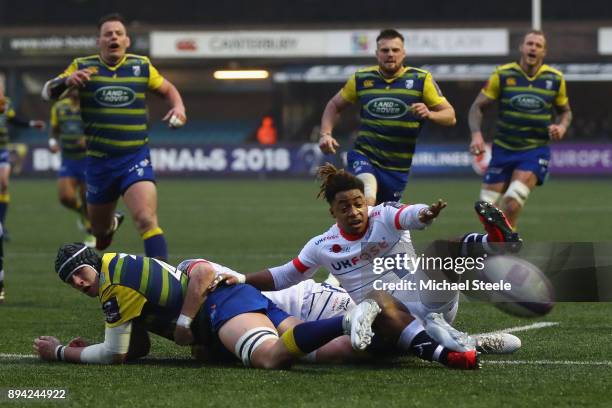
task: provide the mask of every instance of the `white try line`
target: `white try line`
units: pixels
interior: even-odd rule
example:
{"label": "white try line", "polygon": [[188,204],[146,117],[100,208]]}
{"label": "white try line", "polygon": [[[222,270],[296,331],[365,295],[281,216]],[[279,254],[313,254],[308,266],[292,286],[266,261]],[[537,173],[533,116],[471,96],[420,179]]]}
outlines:
{"label": "white try line", "polygon": [[539,329],[547,327],[555,326],[559,325],[559,322],[540,322],[532,324],[523,326],[518,326],[502,329],[497,330],[492,332],[482,333],[477,334],[479,335],[486,335],[498,333],[508,333],[525,331]]}
{"label": "white try line", "polygon": [[583,366],[601,366],[612,367],[612,361],[581,361],[559,360],[535,360],[531,361],[527,360],[486,360],[483,364],[490,365],[488,364],[495,365],[570,365],[574,366],[578,365]]}
{"label": "white try line", "polygon": [[0,353],[0,359],[34,359],[38,358],[38,356],[29,354],[22,354],[4,353]]}

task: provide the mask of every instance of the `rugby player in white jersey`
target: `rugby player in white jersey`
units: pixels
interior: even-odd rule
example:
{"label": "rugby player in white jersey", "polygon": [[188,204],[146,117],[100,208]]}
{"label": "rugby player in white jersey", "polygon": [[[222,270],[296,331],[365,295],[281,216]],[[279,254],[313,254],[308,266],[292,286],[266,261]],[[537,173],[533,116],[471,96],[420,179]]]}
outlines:
{"label": "rugby player in white jersey", "polygon": [[[319,175],[323,181],[320,194],[324,196],[330,205],[330,212],[337,222],[326,232],[311,239],[296,258],[284,265],[246,275],[246,282],[262,290],[277,290],[286,288],[313,276],[319,267],[324,267],[336,277],[356,303],[368,297],[376,297],[384,311],[374,323],[375,332],[392,341],[400,350],[413,352],[422,358],[446,363],[448,349],[467,354],[479,345],[477,340],[449,326],[457,314],[459,290],[429,291],[392,290],[388,286],[407,280],[417,281],[431,279],[418,269],[414,274],[391,270],[378,274],[374,272],[373,258],[405,253],[415,256],[408,230],[426,228],[447,205],[442,200],[432,205],[405,205],[398,203],[387,203],[368,208],[364,195],[363,183],[352,175],[329,164],[320,168]],[[485,251],[498,252],[492,243],[500,243],[512,249],[520,248],[520,242],[501,212],[487,203],[478,202],[475,209],[489,234],[469,233],[456,242],[445,241],[434,249],[437,256],[470,256]],[[515,350],[520,346],[520,339],[508,334],[495,338],[498,345],[496,352]],[[445,274],[445,279],[458,282],[460,274]],[[431,343],[432,347],[422,347],[426,343]],[[386,290],[372,291],[380,287]]]}

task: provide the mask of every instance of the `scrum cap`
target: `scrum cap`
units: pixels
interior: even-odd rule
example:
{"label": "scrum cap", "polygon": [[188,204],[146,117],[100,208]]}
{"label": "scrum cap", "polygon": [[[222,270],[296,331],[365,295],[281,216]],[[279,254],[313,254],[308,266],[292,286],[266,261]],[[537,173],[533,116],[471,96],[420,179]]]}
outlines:
{"label": "scrum cap", "polygon": [[101,267],[101,257],[92,249],[82,243],[74,242],[76,243],[64,244],[58,250],[55,262],[55,270],[58,275],[64,282],[68,282],[73,273],[80,267],[84,265],[89,265],[99,272]]}

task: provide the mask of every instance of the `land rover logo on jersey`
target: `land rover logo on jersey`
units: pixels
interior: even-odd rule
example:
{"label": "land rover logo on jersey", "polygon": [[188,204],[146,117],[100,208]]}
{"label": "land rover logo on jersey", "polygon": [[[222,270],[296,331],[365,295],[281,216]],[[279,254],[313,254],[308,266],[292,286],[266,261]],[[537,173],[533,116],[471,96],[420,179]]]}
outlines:
{"label": "land rover logo on jersey", "polygon": [[383,119],[392,119],[401,117],[406,114],[409,109],[407,105],[402,101],[396,98],[383,97],[374,99],[365,105],[365,110],[375,117]]}
{"label": "land rover logo on jersey", "polygon": [[532,113],[541,111],[544,107],[546,103],[540,97],[533,95],[520,94],[515,96],[510,99],[511,106],[520,111],[525,112]]}
{"label": "land rover logo on jersey", "polygon": [[122,107],[130,105],[136,98],[134,91],[129,88],[120,86],[107,86],[99,89],[95,92],[95,100],[101,105],[108,107]]}

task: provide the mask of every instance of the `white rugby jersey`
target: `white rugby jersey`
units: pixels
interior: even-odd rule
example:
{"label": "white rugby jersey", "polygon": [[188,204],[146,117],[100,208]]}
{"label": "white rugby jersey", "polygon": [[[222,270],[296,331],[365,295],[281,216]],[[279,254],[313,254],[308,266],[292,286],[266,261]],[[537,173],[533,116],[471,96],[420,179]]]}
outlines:
{"label": "white rugby jersey", "polygon": [[392,202],[388,202],[368,209],[369,217],[367,229],[361,237],[348,234],[335,224],[326,232],[313,238],[306,244],[297,257],[285,265],[269,269],[273,277],[276,289],[282,289],[312,277],[319,267],[323,267],[335,276],[357,304],[361,302],[373,288],[374,281],[379,280],[383,282],[399,282],[402,278],[410,279],[405,271],[389,270],[378,274],[374,273],[373,258],[386,257],[399,253],[407,253],[408,257],[415,257],[408,229],[424,229],[427,224],[420,222],[418,216],[420,211],[428,206],[423,204],[409,205]]}

